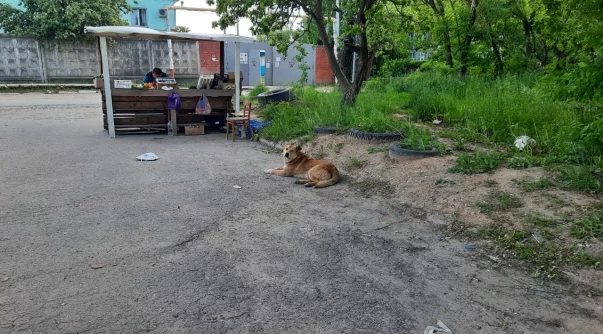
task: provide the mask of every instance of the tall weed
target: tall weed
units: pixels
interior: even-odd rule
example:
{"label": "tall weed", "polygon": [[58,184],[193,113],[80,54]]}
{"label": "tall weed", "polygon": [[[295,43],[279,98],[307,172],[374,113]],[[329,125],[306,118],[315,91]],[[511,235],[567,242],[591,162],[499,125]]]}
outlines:
{"label": "tall weed", "polygon": [[405,80],[402,90],[410,94],[410,105],[414,119],[427,120],[443,117],[445,121],[459,129],[470,140],[481,138],[483,142],[512,144],[516,136],[527,135],[536,140],[536,153],[548,155],[550,162],[567,162],[583,164],[597,163],[603,165],[603,118],[598,116],[602,109],[595,105],[580,105],[553,100],[539,89],[539,77],[532,74],[494,79],[475,76],[461,79],[454,75],[448,75],[431,72],[411,74]]}

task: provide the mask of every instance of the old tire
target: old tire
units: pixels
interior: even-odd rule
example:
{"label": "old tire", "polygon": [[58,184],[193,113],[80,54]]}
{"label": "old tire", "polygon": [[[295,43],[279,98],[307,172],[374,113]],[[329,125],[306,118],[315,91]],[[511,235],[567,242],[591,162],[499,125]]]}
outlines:
{"label": "old tire", "polygon": [[289,101],[294,98],[294,93],[293,89],[289,88],[285,88],[283,89],[278,89],[259,94],[257,97],[259,105],[265,105],[271,103],[276,103]]}
{"label": "old tire", "polygon": [[370,142],[387,142],[398,141],[402,138],[400,133],[369,133],[354,129],[350,129],[348,132],[348,137],[358,140]]}
{"label": "old tire", "polygon": [[325,126],[315,126],[314,129],[314,133],[317,134],[336,134],[338,131],[339,130],[335,127]]}
{"label": "old tire", "polygon": [[435,157],[440,155],[440,151],[434,148],[434,149],[427,151],[422,151],[412,150],[407,148],[401,147],[399,143],[392,143],[389,148],[389,155],[393,160],[402,161],[406,161],[431,157]]}

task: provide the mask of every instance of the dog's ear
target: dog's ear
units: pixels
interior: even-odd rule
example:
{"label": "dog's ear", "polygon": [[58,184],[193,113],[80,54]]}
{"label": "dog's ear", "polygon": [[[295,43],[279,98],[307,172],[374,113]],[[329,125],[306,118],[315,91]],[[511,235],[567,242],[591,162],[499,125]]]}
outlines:
{"label": "dog's ear", "polygon": [[299,144],[297,147],[296,145],[296,150],[301,152],[302,150],[302,148]]}

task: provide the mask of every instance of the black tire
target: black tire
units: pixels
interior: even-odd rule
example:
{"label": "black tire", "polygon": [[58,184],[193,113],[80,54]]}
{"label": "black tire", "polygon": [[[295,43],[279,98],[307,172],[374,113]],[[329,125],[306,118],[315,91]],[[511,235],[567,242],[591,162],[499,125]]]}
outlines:
{"label": "black tire", "polygon": [[332,127],[324,126],[325,127],[319,126],[315,126],[314,129],[314,133],[317,134],[336,134],[338,131],[336,127]]}
{"label": "black tire", "polygon": [[289,88],[285,88],[283,89],[278,89],[263,93],[262,93],[257,96],[258,102],[261,105],[265,105],[271,103],[276,103],[289,101],[294,99],[294,93],[293,89]]}
{"label": "black tire", "polygon": [[348,132],[348,136],[355,139],[365,141],[388,142],[394,141],[398,141],[402,138],[400,133],[369,133],[361,131],[354,129],[349,129]]}
{"label": "black tire", "polygon": [[394,159],[407,160],[432,157],[440,156],[440,151],[434,148],[434,149],[427,151],[418,151],[400,147],[399,143],[393,143],[389,148],[389,153],[390,157]]}

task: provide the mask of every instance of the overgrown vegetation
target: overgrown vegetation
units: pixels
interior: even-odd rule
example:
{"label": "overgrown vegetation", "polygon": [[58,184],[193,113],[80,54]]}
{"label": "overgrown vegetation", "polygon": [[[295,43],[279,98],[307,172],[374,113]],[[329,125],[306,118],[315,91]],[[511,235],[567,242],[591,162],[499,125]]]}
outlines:
{"label": "overgrown vegetation", "polygon": [[408,94],[400,94],[391,89],[377,92],[368,90],[360,95],[355,105],[341,107],[340,102],[340,93],[336,91],[330,93],[317,91],[311,87],[296,88],[296,96],[300,99],[292,102],[269,105],[261,110],[260,115],[266,121],[273,121],[272,125],[262,131],[262,136],[274,140],[288,140],[304,135],[312,135],[314,126],[334,126],[340,128],[355,128],[362,131],[371,132],[401,132],[407,127],[406,123],[394,120],[391,116],[407,105],[409,99]]}
{"label": "overgrown vegetation", "polygon": [[449,172],[465,174],[474,174],[490,172],[496,169],[500,165],[503,158],[500,154],[495,151],[477,151],[472,154],[463,154],[459,156],[454,167],[449,168]]}
{"label": "overgrown vegetation", "polygon": [[257,99],[258,95],[269,91],[268,87],[262,84],[256,86],[250,91],[248,96],[252,99]]}
{"label": "overgrown vegetation", "polygon": [[418,151],[428,151],[440,148],[440,145],[437,140],[432,136],[431,132],[427,129],[422,129],[415,126],[410,123],[405,130],[404,137],[398,145],[403,148]]}
{"label": "overgrown vegetation", "polygon": [[[550,97],[538,76],[534,75],[511,76],[500,79],[493,79],[481,77],[469,77],[463,80],[453,75],[432,72],[430,73],[416,73],[407,77],[399,86],[401,90],[410,94],[410,111],[416,120],[430,120],[440,117],[455,128],[454,139],[464,142],[476,142],[486,144],[511,145],[517,136],[526,135],[536,140],[536,144],[531,153],[535,155],[546,156],[546,163],[554,162],[603,165],[603,122],[600,105],[558,101]],[[538,161],[528,154],[519,155],[511,161],[511,168],[522,168],[537,165]]]}
{"label": "overgrown vegetation", "polygon": [[556,225],[549,221],[542,223],[542,220],[527,221],[521,229],[513,229],[503,224],[497,224],[479,230],[481,236],[496,243],[496,245],[510,252],[519,259],[528,262],[533,268],[533,276],[538,278],[549,279],[555,279],[559,278],[564,267],[571,265],[574,266],[584,266],[596,268],[601,268],[602,264],[601,259],[587,253],[583,247],[579,247],[574,243],[560,243],[556,237]]}

